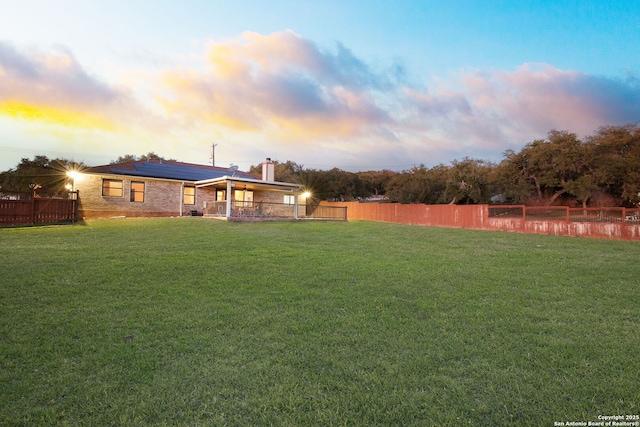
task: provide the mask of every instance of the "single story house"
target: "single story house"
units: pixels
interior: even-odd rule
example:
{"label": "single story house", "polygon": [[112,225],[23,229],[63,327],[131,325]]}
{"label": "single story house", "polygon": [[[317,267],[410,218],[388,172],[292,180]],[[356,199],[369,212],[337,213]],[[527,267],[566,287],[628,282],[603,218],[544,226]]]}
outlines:
{"label": "single story house", "polygon": [[301,185],[274,181],[274,163],[267,159],[262,166],[262,176],[239,171],[237,167],[225,168],[161,160],[147,160],[91,167],[73,174],[73,189],[78,191],[79,205],[79,218],[132,217],[204,216],[235,221],[250,221],[276,219],[296,219],[305,215],[304,202]]}

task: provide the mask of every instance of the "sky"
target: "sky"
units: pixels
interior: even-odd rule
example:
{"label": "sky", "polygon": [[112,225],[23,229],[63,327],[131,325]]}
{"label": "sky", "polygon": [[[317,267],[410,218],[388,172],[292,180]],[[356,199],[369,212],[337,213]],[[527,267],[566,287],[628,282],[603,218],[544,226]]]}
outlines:
{"label": "sky", "polygon": [[211,164],[215,148],[215,166],[238,165],[242,171],[269,158],[283,162],[290,160],[308,169],[379,170],[405,171],[422,164],[428,167],[468,158],[499,162],[507,149],[518,151],[530,141],[544,139],[550,130],[568,130],[584,138],[603,126],[640,122],[640,5],[637,0],[468,1],[456,0],[333,1],[163,0],[0,0],[0,171],[15,168],[21,159],[41,155],[72,160],[92,166],[106,164],[126,154],[141,155],[149,152],[189,163]]}

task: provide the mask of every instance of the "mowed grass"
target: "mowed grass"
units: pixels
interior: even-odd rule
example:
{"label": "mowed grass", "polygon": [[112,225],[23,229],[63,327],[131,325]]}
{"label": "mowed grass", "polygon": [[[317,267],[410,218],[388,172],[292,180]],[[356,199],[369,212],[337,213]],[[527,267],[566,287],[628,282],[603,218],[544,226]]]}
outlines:
{"label": "mowed grass", "polygon": [[82,225],[0,230],[0,425],[162,426],[249,425],[257,426],[406,425],[431,426],[487,425],[550,426],[556,421],[597,421],[597,415],[640,414],[640,243],[447,229],[364,222],[334,223],[228,223],[198,218],[96,220]]}

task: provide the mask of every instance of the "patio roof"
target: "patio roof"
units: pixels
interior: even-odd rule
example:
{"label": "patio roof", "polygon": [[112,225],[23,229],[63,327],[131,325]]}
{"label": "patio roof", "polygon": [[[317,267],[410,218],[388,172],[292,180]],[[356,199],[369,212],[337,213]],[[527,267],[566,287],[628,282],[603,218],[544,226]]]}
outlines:
{"label": "patio roof", "polygon": [[244,185],[248,189],[268,189],[272,191],[277,191],[289,193],[297,193],[303,186],[300,184],[289,183],[274,181],[266,181],[258,179],[254,179],[235,176],[230,176],[226,175],[221,177],[197,181],[194,183],[196,187],[217,186],[221,187],[225,186],[229,183],[233,185]]}

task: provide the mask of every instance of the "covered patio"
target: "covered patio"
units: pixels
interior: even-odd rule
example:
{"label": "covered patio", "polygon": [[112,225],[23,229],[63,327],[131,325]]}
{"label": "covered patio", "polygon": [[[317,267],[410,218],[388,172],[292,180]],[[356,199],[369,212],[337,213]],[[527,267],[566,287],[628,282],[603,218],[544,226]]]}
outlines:
{"label": "covered patio", "polygon": [[297,220],[306,217],[306,199],[302,190],[302,185],[296,184],[232,176],[225,176],[218,178],[196,181],[194,186],[201,188],[207,187],[215,191],[215,201],[206,203],[203,212],[203,216],[232,221]]}

